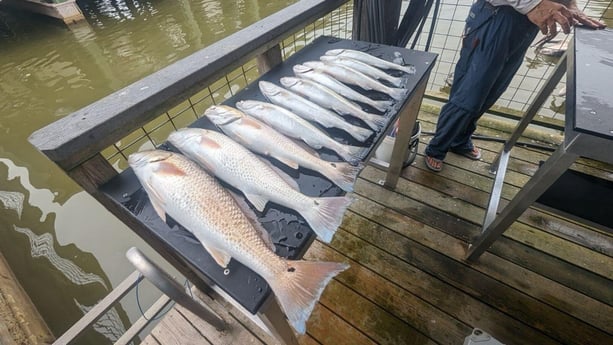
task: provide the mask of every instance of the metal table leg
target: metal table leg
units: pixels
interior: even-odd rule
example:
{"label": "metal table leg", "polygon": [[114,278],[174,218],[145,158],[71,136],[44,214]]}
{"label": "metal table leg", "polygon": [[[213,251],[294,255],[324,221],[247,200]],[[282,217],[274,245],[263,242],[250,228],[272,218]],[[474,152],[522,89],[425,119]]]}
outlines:
{"label": "metal table leg", "polygon": [[566,71],[567,59],[565,53],[556,66],[554,70],[535,98],[533,102],[528,109],[514,130],[510,138],[506,141],[504,146],[494,160],[490,168],[490,173],[496,174],[492,187],[487,209],[483,223],[482,230],[487,228],[494,219],[497,213],[503,185],[511,150],[515,145],[527,127],[561,79]]}
{"label": "metal table leg", "polygon": [[400,110],[398,131],[386,175],[384,186],[389,189],[393,189],[396,187],[407,153],[410,139],[413,132],[413,128],[416,122],[428,79],[427,76],[416,86],[415,92],[411,97],[407,104]]}
{"label": "metal table leg", "polygon": [[528,182],[494,220],[490,225],[485,228],[475,243],[470,245],[466,259],[468,261],[474,261],[541,195],[568,169],[573,162],[577,159],[578,155],[566,151],[566,147],[563,143],[542,166],[537,171]]}
{"label": "metal table leg", "polygon": [[263,322],[274,337],[286,345],[298,345],[297,339],[293,330],[285,316],[273,294],[272,293],[264,303],[258,312],[257,317]]}

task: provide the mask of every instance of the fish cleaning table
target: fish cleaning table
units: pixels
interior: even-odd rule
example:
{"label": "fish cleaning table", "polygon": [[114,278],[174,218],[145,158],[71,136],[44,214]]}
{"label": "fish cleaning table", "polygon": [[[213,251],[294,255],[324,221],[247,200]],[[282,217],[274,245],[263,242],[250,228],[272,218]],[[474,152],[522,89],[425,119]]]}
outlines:
{"label": "fish cleaning table", "polygon": [[[128,169],[111,180],[100,188],[103,195],[111,200],[114,206],[109,208],[130,226],[139,228],[138,234],[147,233],[145,240],[168,248],[168,252],[173,253],[175,259],[185,264],[206,284],[222,294],[228,295],[246,311],[257,316],[255,322],[262,321],[272,333],[287,343],[295,343],[294,335],[272,295],[271,290],[265,281],[245,266],[232,259],[225,271],[209,255],[192,235],[171,219],[165,224],[156,213],[132,170]],[[316,60],[329,49],[347,48],[364,51],[390,61],[400,55],[406,64],[413,64],[416,68],[416,74],[408,75],[397,72],[397,76],[403,75],[406,81],[407,94],[404,100],[396,102],[384,115],[388,122],[382,131],[377,132],[364,143],[359,143],[340,130],[328,130],[329,134],[341,142],[370,148],[361,159],[366,162],[399,117],[401,130],[397,138],[399,144],[394,150],[395,157],[406,156],[410,134],[414,125],[427,81],[436,58],[435,54],[373,44],[325,37],[320,37],[223,103],[233,107],[237,101],[250,99],[266,101],[258,89],[258,81],[266,80],[279,85],[279,79],[284,76],[293,76],[292,66],[305,61]],[[300,259],[316,237],[307,224],[295,211],[270,203],[262,213],[255,211],[263,226],[270,234],[278,255],[291,259]],[[312,196],[338,196],[346,193],[316,172],[303,169],[293,171],[274,161],[275,165],[296,179],[302,193]],[[390,164],[387,185],[394,187],[402,166],[402,159],[397,159]],[[190,126],[217,130],[207,118],[202,117]],[[334,152],[323,149],[318,152],[323,159],[335,161],[340,160]],[[368,92],[369,97],[387,99],[383,94]],[[365,127],[359,120],[348,120]]]}
{"label": "fish cleaning table", "polygon": [[[550,188],[567,170],[579,156],[613,164],[613,101],[610,88],[613,77],[613,30],[595,30],[576,28],[574,39],[567,53],[568,57],[563,57],[547,82],[539,93],[504,147],[496,162],[492,165],[497,173],[494,183],[481,235],[469,248],[467,260],[474,261],[532,204]],[[497,210],[510,150],[562,76],[567,71],[567,87],[564,141],[498,215]],[[599,188],[608,191],[609,196],[607,201],[610,202],[613,191],[610,181],[605,181]],[[574,190],[568,190],[556,195],[581,194]],[[594,207],[607,207],[607,204]],[[575,200],[570,203],[582,202]]]}

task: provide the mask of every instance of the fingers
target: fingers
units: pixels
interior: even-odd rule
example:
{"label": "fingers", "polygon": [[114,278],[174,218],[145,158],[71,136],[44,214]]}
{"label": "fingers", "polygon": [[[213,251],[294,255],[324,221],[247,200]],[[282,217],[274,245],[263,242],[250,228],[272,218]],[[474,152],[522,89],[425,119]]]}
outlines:
{"label": "fingers", "polygon": [[547,36],[550,38],[552,38],[556,36],[558,32],[557,29],[557,25],[555,20],[549,20],[547,24],[548,29]]}
{"label": "fingers", "polygon": [[601,29],[607,26],[603,23],[586,16],[584,13],[578,11],[574,14],[573,18],[576,22],[591,28],[597,29]]}
{"label": "fingers", "polygon": [[[571,16],[569,11],[568,13],[569,15],[567,18],[563,11],[556,13],[555,13],[553,17],[554,21],[554,27],[556,22],[561,25],[562,29],[562,30],[565,34],[569,34],[571,29],[571,25],[572,15]],[[556,32],[553,34],[557,34],[557,29],[556,27]]]}

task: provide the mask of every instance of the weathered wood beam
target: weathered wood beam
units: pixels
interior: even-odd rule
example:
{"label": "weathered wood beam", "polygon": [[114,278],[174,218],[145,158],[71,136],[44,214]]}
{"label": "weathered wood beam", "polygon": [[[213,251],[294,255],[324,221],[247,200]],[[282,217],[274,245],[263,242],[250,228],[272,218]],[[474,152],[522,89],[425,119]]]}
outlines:
{"label": "weathered wood beam", "polygon": [[131,132],[195,93],[233,69],[273,47],[294,31],[319,18],[337,8],[348,0],[302,0],[238,32],[160,70],[33,133],[29,139],[31,143],[65,170],[70,170],[127,135]]}

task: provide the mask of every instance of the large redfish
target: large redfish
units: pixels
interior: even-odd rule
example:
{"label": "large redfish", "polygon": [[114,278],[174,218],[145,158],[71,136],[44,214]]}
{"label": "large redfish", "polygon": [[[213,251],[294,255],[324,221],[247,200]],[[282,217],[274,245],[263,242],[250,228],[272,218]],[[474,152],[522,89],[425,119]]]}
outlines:
{"label": "large redfish", "polygon": [[343,263],[324,262],[290,261],[277,256],[270,248],[258,228],[262,226],[247,217],[233,198],[216,180],[205,172],[195,163],[179,154],[158,150],[137,152],[129,156],[129,163],[148,195],[158,215],[165,221],[166,213],[193,234],[221,267],[226,267],[232,257],[247,266],[267,281],[278,300],[290,323],[302,335],[306,329],[306,322],[323,290],[332,277],[349,267]]}
{"label": "large redfish", "polygon": [[261,159],[246,148],[219,132],[195,128],[186,128],[171,133],[168,139],[171,144],[177,148],[185,155],[222,180],[240,190],[258,211],[263,211],[268,200],[297,211],[307,222],[322,241],[329,243],[341,222],[346,209],[352,201],[348,196],[315,198],[301,193],[295,181],[280,170],[275,170],[270,163]]}

